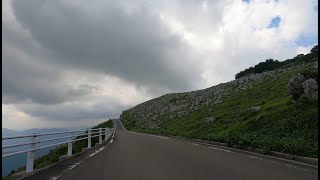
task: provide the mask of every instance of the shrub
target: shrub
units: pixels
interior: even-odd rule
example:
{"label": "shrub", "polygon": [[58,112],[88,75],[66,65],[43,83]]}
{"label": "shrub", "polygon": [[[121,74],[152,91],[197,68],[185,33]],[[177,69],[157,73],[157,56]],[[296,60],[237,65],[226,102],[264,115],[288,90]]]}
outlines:
{"label": "shrub", "polygon": [[318,84],[318,71],[306,69],[307,70],[303,70],[303,71],[299,73],[302,75],[307,79],[311,78],[316,80]]}

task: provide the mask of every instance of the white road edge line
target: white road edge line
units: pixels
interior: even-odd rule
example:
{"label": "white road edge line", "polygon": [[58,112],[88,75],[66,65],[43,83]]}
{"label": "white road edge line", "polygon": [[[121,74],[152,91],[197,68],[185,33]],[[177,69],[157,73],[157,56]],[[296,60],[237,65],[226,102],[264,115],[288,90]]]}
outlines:
{"label": "white road edge line", "polygon": [[285,164],[285,166],[292,168],[298,168],[296,166],[289,164]]}
{"label": "white road edge line", "polygon": [[[285,163],[281,161],[283,161],[295,164],[301,165],[318,169],[318,166],[302,162],[292,160],[281,158],[274,156],[270,156],[262,154],[256,153],[257,152],[246,151],[239,149],[235,149],[235,152],[230,151],[228,150],[224,150],[224,151],[232,153],[240,153],[238,152],[248,153],[254,155],[263,157],[261,158],[264,159],[272,159],[270,160],[266,160],[271,163],[276,163],[285,164]],[[210,145],[212,144],[204,143],[200,143],[211,147],[208,148],[215,149],[221,149],[219,148],[215,148]],[[304,169],[303,167],[302,169]]]}
{"label": "white road edge line", "polygon": [[56,177],[52,177],[51,180],[55,180],[61,177],[63,174],[60,175]]}
{"label": "white road edge line", "polygon": [[[70,166],[65,170],[62,172],[65,172],[61,174],[56,177],[51,177],[51,180],[56,180],[71,170],[75,167],[85,161],[82,160]],[[110,144],[114,141],[113,140],[112,138],[109,143],[105,146],[101,147],[100,149],[96,151],[92,154],[89,154],[91,155],[85,157],[85,159],[87,159],[93,156],[103,150]],[[113,139],[115,133],[116,127],[116,123],[114,123],[115,125],[115,129],[113,134],[113,138],[112,136]]]}
{"label": "white road edge line", "polygon": [[208,148],[213,149],[227,152],[232,152],[229,150],[223,149],[214,147],[210,147]]}
{"label": "white road edge line", "polygon": [[254,159],[258,159],[262,160],[263,158],[258,157],[254,156],[250,156],[248,157]]}
{"label": "white road edge line", "polygon": [[169,139],[171,139],[166,137],[156,135],[146,134],[135,132],[131,131],[127,131],[130,133],[134,133],[135,134],[147,136],[156,137],[168,140]]}
{"label": "white road edge line", "polygon": [[[212,149],[220,150],[231,153],[240,153],[238,152],[250,153],[250,154],[264,157],[278,160],[282,161],[286,161],[291,163],[296,164],[302,165],[315,168],[318,169],[318,166],[310,164],[297,161],[286,159],[280,158],[273,156],[269,156],[261,154],[254,152],[246,151],[238,149],[234,149],[236,150],[234,152],[226,149],[223,149],[212,147],[212,144],[205,143],[203,142],[198,143],[206,146],[210,146],[208,147]],[[173,139],[161,136],[147,134],[139,133],[131,131],[128,131],[128,132],[142,135],[146,135],[153,136],[165,139]],[[270,161],[269,159],[269,162],[273,163],[278,162],[273,160]],[[123,128],[125,129],[122,124],[120,120],[119,120]],[[176,139],[176,138],[172,138],[174,139]]]}
{"label": "white road edge line", "polygon": [[[82,163],[83,162],[85,161],[82,160],[78,162],[77,162],[70,166],[65,170],[62,172],[65,172],[56,177],[51,177],[51,180],[56,180],[71,170],[75,167]],[[93,153],[94,154],[91,154],[84,159],[86,159],[91,157],[98,153],[106,148],[108,144],[110,144],[109,142],[107,145],[102,147],[98,150]]]}

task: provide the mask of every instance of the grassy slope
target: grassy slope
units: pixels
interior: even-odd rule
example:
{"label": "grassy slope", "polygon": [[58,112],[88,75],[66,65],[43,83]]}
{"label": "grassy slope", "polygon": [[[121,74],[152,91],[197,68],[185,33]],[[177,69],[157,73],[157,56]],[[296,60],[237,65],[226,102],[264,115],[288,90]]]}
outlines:
{"label": "grassy slope", "polygon": [[[41,157],[35,160],[34,164],[34,168],[40,169],[56,162],[58,162],[60,156],[68,154],[67,153],[67,144],[64,144],[55,149],[50,151],[48,154]],[[78,153],[82,151],[82,148],[87,147],[87,139],[83,140],[77,141],[73,143],[73,147],[72,149],[74,154]],[[113,126],[113,122],[114,121],[110,120],[99,124],[91,128],[105,128],[107,127],[112,128]],[[93,137],[92,140],[92,146],[94,146],[99,141],[98,137]],[[21,167],[15,171],[12,171],[9,176],[12,174],[22,170],[25,170],[25,166],[24,166],[22,167]],[[80,136],[76,138],[81,138],[85,136]]]}
{"label": "grassy slope", "polygon": [[[156,130],[147,129],[143,129],[130,122],[135,122],[128,114],[124,113],[124,124],[127,129],[137,131],[149,133],[174,135],[178,136],[223,142],[233,145],[239,145],[242,147],[262,148],[267,154],[270,150],[299,155],[313,157],[317,157],[318,149],[318,99],[312,99],[300,98],[298,102],[292,102],[292,99],[288,92],[287,86],[290,79],[296,74],[306,69],[314,69],[314,66],[310,64],[309,66],[300,67],[296,66],[274,77],[265,78],[262,82],[255,84],[250,88],[236,92],[234,88],[229,84],[228,91],[230,95],[223,103],[214,105],[210,107],[204,106],[197,111],[190,113],[188,116],[170,120],[164,116],[161,117],[162,123],[161,128]],[[217,119],[212,123],[205,123],[202,119],[211,115]],[[254,113],[247,110],[254,106],[261,106],[261,111]]]}

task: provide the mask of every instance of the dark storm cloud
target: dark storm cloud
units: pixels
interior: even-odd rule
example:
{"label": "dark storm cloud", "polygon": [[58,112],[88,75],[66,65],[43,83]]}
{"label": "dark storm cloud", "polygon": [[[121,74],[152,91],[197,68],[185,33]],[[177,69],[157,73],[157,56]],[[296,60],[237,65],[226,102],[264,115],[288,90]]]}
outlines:
{"label": "dark storm cloud", "polygon": [[[134,105],[131,103],[137,102],[151,96],[158,96],[166,92],[185,91],[193,88],[193,83],[200,79],[199,66],[192,59],[193,55],[188,48],[178,36],[172,34],[161,21],[159,16],[151,13],[145,8],[130,13],[117,1],[102,1],[98,3],[85,1],[12,1],[12,11],[15,18],[3,23],[2,59],[3,69],[3,104],[14,104],[16,109],[34,118],[46,121],[70,121],[100,119],[108,117],[117,118],[122,111]],[[118,90],[111,87],[112,91],[107,94],[103,92],[104,84],[99,84],[96,88],[95,83],[104,83],[103,77],[114,77],[119,79],[110,83],[118,81],[124,84],[123,88],[133,87],[142,94],[128,96],[127,101],[119,94],[113,94]],[[88,78],[91,74],[96,75],[101,79]],[[132,90],[128,94],[135,94]],[[70,78],[70,74],[74,76]]]}
{"label": "dark storm cloud", "polygon": [[[200,80],[197,66],[192,66],[188,64],[190,58],[187,47],[181,43],[179,38],[170,34],[168,30],[163,25],[159,17],[151,14],[145,8],[132,14],[127,14],[120,5],[113,1],[104,1],[98,6],[94,3],[88,4],[88,1],[79,1],[84,4],[72,5],[59,1],[14,1],[13,6],[16,17],[23,26],[30,31],[33,37],[44,47],[54,52],[54,57],[48,59],[55,61],[51,63],[63,64],[70,68],[76,68],[96,71],[107,74],[111,74],[129,81],[134,82],[138,85],[150,86],[156,88],[166,88],[174,91],[179,90],[186,90],[192,88],[192,80]],[[174,61],[180,61],[185,69],[182,69],[179,64],[173,64]]]}
{"label": "dark storm cloud", "polygon": [[82,85],[84,86],[75,87],[70,83],[63,81],[64,77],[60,73],[62,72],[57,68],[53,68],[38,61],[38,62],[31,58],[27,55],[14,49],[10,49],[6,44],[3,47],[2,61],[3,65],[2,73],[3,72],[2,80],[3,84],[3,93],[4,91],[3,102],[6,103],[19,103],[26,102],[30,101],[34,103],[47,104],[55,104],[73,100],[91,93],[95,90],[93,87]]}

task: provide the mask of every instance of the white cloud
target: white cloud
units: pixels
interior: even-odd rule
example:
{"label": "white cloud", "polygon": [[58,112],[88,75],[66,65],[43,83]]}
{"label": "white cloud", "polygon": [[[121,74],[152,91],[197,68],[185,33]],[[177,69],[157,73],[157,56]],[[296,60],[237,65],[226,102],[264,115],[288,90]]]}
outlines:
{"label": "white cloud", "polygon": [[314,45],[310,45],[310,46],[303,47],[301,46],[297,48],[297,54],[305,54],[310,53],[310,51]]}
{"label": "white cloud", "polygon": [[42,122],[40,121],[35,120],[27,114],[18,110],[14,105],[10,105],[2,104],[2,127],[14,129],[28,128],[32,128],[37,124]]}

